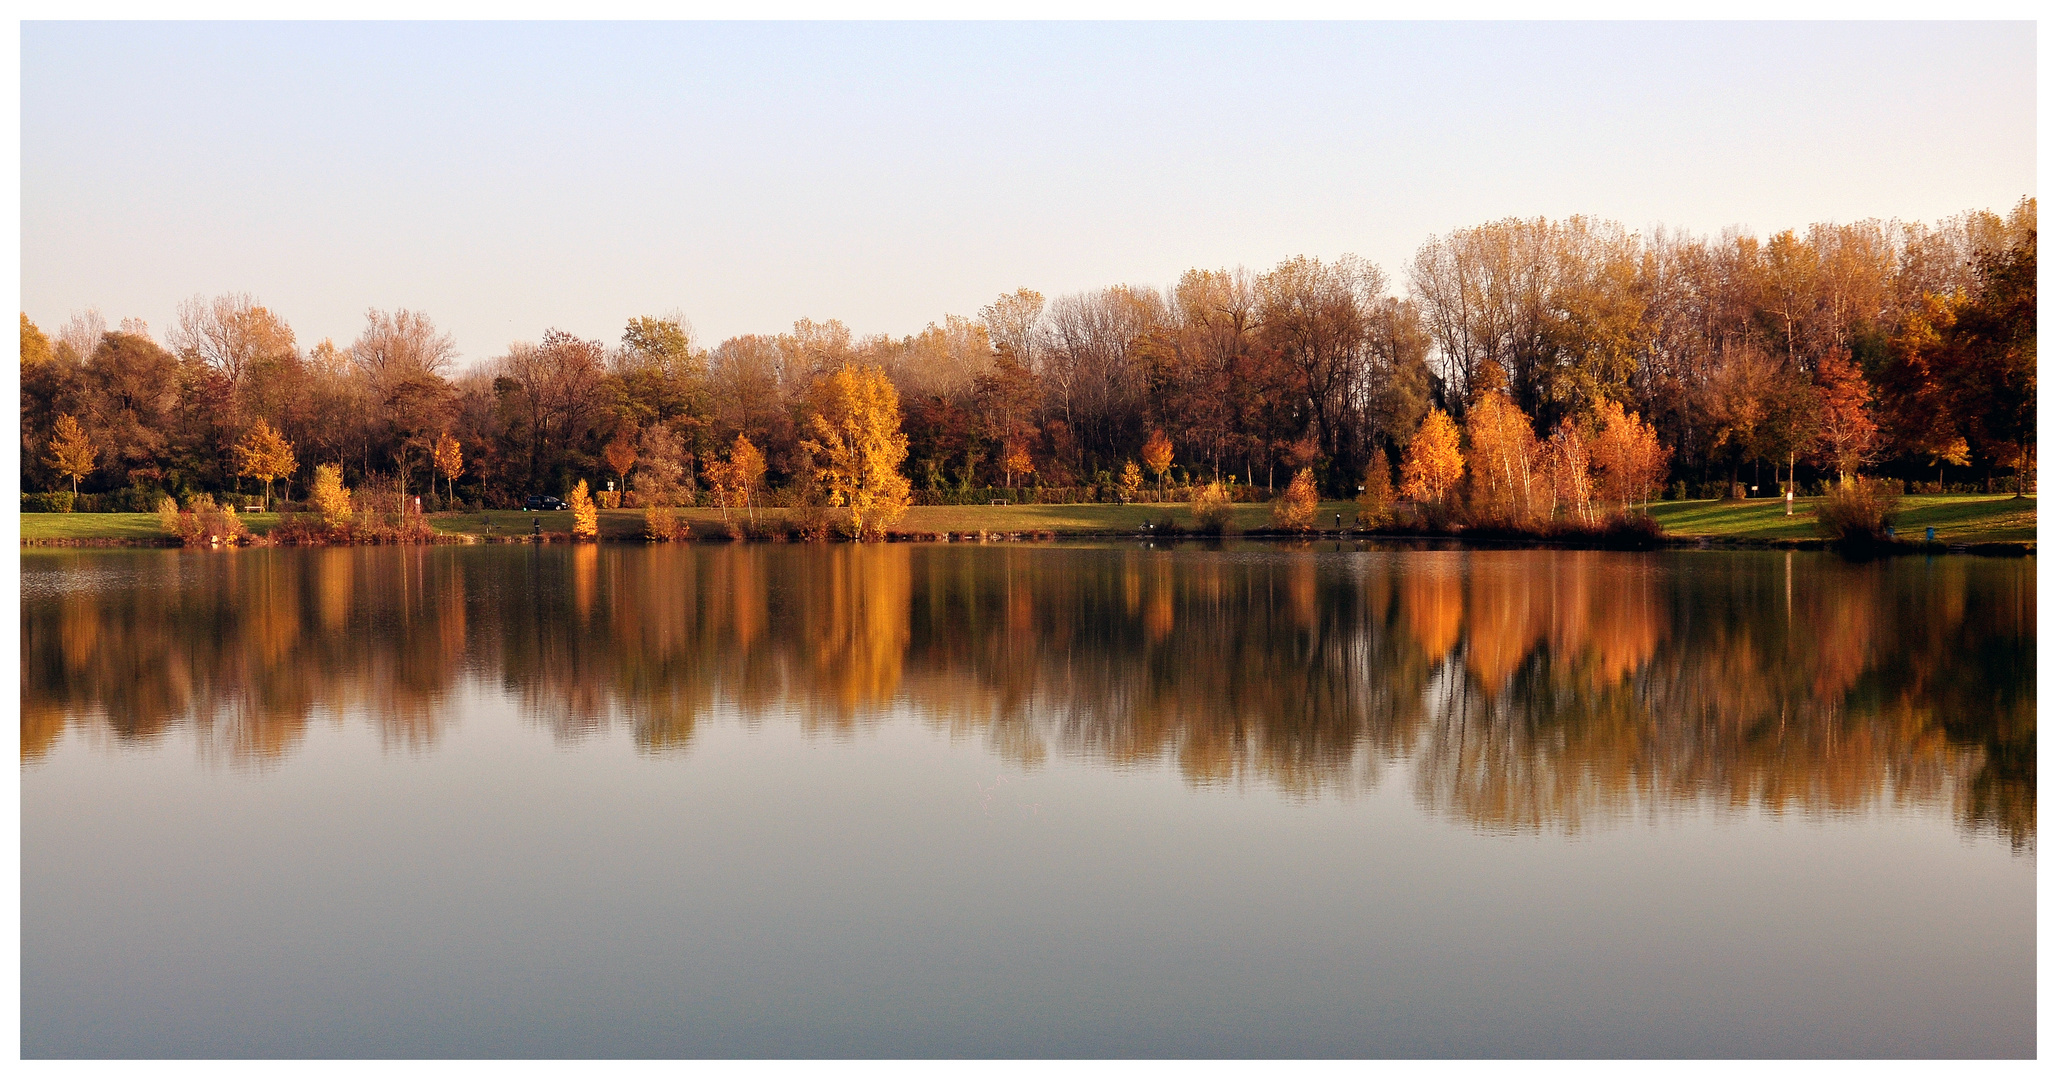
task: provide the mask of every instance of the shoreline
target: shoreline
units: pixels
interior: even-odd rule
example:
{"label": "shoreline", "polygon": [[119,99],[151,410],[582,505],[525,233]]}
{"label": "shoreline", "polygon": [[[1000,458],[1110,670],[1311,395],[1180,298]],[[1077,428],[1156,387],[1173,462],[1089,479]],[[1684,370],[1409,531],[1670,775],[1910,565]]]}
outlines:
{"label": "shoreline", "polygon": [[[1703,500],[1652,503],[1649,512],[1661,533],[1520,534],[1494,529],[1363,528],[1355,525],[1356,504],[1339,500],[1322,501],[1316,512],[1318,527],[1300,532],[1277,528],[1266,503],[1235,503],[1226,529],[1214,536],[1197,530],[1185,503],[1016,504],[1011,506],[914,506],[886,536],[889,542],[1026,543],[1053,541],[1179,539],[1323,540],[1486,549],[1616,549],[1835,550],[1839,547],[1816,534],[1809,499],[1787,514],[1781,501],[1768,499],[1730,502]],[[1905,497],[1898,518],[1900,540],[1871,549],[1877,553],[1957,553],[2033,556],[2037,540],[2036,497],[1960,496]],[[151,514],[22,514],[20,548],[180,547]],[[431,512],[420,523],[430,535],[407,543],[572,544],[570,512],[474,511]],[[686,534],[668,543],[799,542],[782,508],[760,508],[752,521],[733,511],[726,520],[715,507],[679,508],[677,518]],[[645,544],[643,512],[633,509],[600,510],[598,543]],[[269,513],[244,516],[251,546],[295,546],[295,541],[269,539],[290,518]],[[396,542],[389,539],[316,541],[305,546],[362,546]]]}
{"label": "shoreline", "polygon": [[[1846,550],[1825,539],[1694,536],[1663,536],[1646,543],[1610,543],[1598,540],[1350,530],[1294,531],[1262,529],[1223,534],[1040,530],[965,532],[888,531],[884,543],[935,543],[1016,544],[1092,540],[1159,540],[1176,543],[1218,543],[1246,540],[1269,542],[1364,542],[1420,550],[1613,550],[1838,551],[1861,557],[1962,554],[2002,557],[2035,557],[2036,541],[1903,541]],[[441,533],[426,541],[343,541],[332,543],[272,543],[260,536],[251,541],[187,544],[174,537],[110,537],[22,538],[22,549],[195,548],[217,549],[499,545],[560,546],[584,544],[616,546],[723,544],[853,543],[846,538],[812,541],[786,537],[736,538],[721,534],[666,541],[620,536],[578,540],[562,533],[510,536]]]}

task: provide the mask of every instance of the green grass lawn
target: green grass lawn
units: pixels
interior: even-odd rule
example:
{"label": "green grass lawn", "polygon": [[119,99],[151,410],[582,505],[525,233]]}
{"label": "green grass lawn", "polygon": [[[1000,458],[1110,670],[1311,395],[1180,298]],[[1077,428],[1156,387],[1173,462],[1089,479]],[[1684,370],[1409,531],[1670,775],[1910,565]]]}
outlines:
{"label": "green grass lawn", "polygon": [[[1936,527],[1938,542],[2032,542],[2035,538],[2035,496],[2019,500],[2010,495],[1903,496],[1895,524],[1900,539],[1920,541],[1927,527]],[[1782,500],[1768,499],[1727,502],[1708,500],[1652,503],[1650,512],[1671,535],[1728,539],[1819,539],[1812,512],[1814,498],[1796,499],[1790,517]]]}
{"label": "green grass lawn", "polygon": [[[117,539],[147,539],[167,537],[154,513],[25,513],[21,515],[22,540]],[[243,515],[242,520],[253,533],[266,533],[278,523],[278,514],[263,513]]]}
{"label": "green grass lawn", "polygon": [[[1062,535],[1133,534],[1168,514],[1183,528],[1193,523],[1186,503],[912,507],[895,529],[921,533],[1054,533]],[[1920,541],[1927,526],[1935,526],[1939,542],[2034,542],[2036,497],[2018,500],[2007,494],[1903,497],[1896,526],[1902,539]],[[1790,518],[1781,500],[1764,499],[1740,502],[1690,501],[1652,503],[1650,512],[1673,536],[1763,540],[1817,538],[1811,511],[1815,499],[1797,499]],[[150,539],[164,536],[155,514],[35,514],[21,515],[23,540],[108,539]],[[568,533],[573,525],[571,512],[491,511],[479,514],[434,514],[428,521],[437,533],[488,536],[528,535],[538,519],[547,533]],[[599,513],[603,538],[630,539],[642,535],[641,510],[604,510]],[[678,512],[698,536],[717,535],[722,531],[720,510],[695,507]],[[1334,529],[1338,513],[1345,525],[1354,527],[1355,504],[1347,501],[1321,502],[1315,523],[1322,531]],[[1268,505],[1247,503],[1234,506],[1235,524],[1243,532],[1267,527],[1271,518]],[[249,514],[243,519],[254,533],[266,533],[278,522],[277,514]],[[776,517],[785,511],[765,508],[757,513]]]}

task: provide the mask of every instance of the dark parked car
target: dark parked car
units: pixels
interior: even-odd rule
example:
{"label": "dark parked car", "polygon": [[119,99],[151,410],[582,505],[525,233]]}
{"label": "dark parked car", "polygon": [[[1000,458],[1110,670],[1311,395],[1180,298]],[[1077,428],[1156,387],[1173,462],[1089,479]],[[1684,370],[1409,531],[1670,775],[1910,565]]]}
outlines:
{"label": "dark parked car", "polygon": [[542,495],[531,495],[526,500],[523,507],[524,511],[540,511],[563,510],[568,509],[568,505],[561,499],[554,496]]}

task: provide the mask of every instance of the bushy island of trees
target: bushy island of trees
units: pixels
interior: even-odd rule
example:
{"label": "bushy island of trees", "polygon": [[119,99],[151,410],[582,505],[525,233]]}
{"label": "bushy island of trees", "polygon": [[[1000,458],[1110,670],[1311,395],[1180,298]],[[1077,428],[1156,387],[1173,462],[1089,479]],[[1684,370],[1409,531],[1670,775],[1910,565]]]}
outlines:
{"label": "bushy island of trees", "polygon": [[21,404],[24,508],[161,511],[170,525],[280,496],[315,529],[405,534],[411,507],[515,507],[529,494],[564,494],[583,533],[600,506],[643,506],[656,536],[671,534],[670,506],[723,506],[744,521],[775,505],[818,530],[877,537],[910,502],[1191,500],[1202,521],[1233,500],[1272,499],[1280,525],[1305,528],[1319,496],[1359,498],[1363,523],[1525,531],[1598,526],[1651,499],[1818,491],[1868,474],[1912,491],[2027,489],[2033,481],[2035,398],[2035,200],[2026,197],[2006,215],[1976,210],[1933,224],[1868,220],[1772,235],[1639,233],[1592,218],[1502,220],[1429,239],[1398,282],[1363,260],[1292,258],[1267,271],[1191,270],[1167,290],[1122,285],[1048,300],[1026,287],[908,337],[856,336],[834,319],[702,346],[680,315],[634,317],[614,344],[550,329],[487,360],[459,366],[453,341],[419,311],[370,311],[356,340],[303,346],[287,322],[246,294],[187,300],[161,343],[136,319],[109,330],[96,311],[77,314],[51,334],[22,317]]}

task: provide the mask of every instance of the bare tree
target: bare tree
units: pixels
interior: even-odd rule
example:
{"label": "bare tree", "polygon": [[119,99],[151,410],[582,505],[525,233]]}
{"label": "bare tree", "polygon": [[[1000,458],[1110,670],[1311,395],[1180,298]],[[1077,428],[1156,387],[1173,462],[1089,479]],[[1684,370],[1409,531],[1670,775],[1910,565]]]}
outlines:
{"label": "bare tree", "polygon": [[260,305],[247,293],[228,293],[209,299],[197,295],[180,303],[168,343],[174,352],[202,361],[222,373],[232,385],[241,388],[258,365],[296,352],[295,336],[285,321]]}
{"label": "bare tree", "polygon": [[402,309],[390,313],[372,309],[367,311],[365,328],[350,348],[350,356],[375,385],[382,387],[416,374],[442,376],[455,361],[457,353],[454,343],[447,334],[439,333],[427,315]]}

